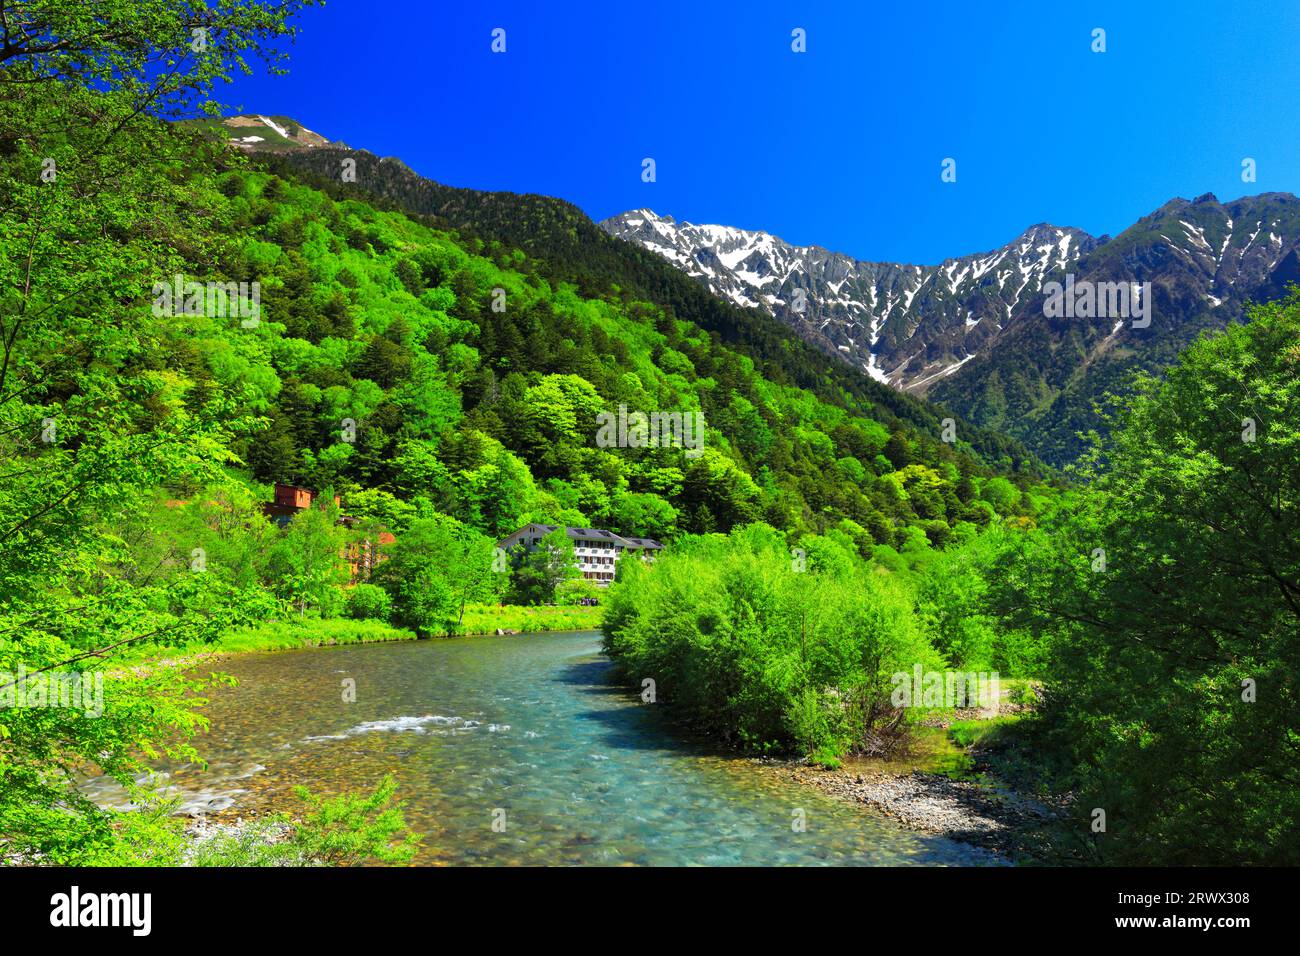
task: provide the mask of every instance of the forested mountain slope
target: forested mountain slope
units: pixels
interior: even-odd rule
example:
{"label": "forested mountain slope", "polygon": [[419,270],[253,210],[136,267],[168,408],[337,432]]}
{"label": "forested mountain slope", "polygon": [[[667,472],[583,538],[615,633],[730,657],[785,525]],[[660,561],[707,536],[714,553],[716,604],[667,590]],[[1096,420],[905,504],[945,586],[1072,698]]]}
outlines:
{"label": "forested mountain slope", "polygon": [[[228,447],[258,482],[286,481],[344,492],[352,510],[397,524],[414,509],[433,508],[489,535],[502,535],[527,520],[565,522],[662,537],[762,519],[790,532],[845,527],[866,547],[906,544],[915,528],[940,545],[955,523],[987,520],[996,506],[976,500],[981,477],[995,474],[958,432],[956,446],[944,443],[935,411],[839,371],[818,370],[822,357],[761,317],[722,306],[666,265],[633,280],[689,291],[674,310],[613,286],[601,270],[626,250],[566,205],[537,197],[497,197],[479,205],[477,194],[453,191],[482,224],[541,222],[553,227],[521,237],[534,249],[567,234],[554,259],[535,258],[506,244],[443,231],[398,211],[377,209],[355,184],[339,182],[332,195],[254,167],[240,153],[203,146],[185,127],[159,127],[157,133],[193,155],[188,173],[204,183],[200,256],[178,248],[179,261],[157,280],[260,283],[262,313],[251,328],[232,315],[176,314],[153,359],[182,378],[191,397],[218,396],[240,426]],[[704,448],[605,448],[597,446],[598,413],[619,409],[702,412],[709,429]],[[358,163],[360,184],[396,164]],[[585,259],[577,222],[596,240],[598,252]],[[681,317],[697,311],[716,325],[711,331]],[[817,385],[825,401],[795,387],[800,378]],[[323,147],[304,154],[336,161]]]}
{"label": "forested mountain slope", "polygon": [[[793,335],[761,310],[739,307],[716,296],[654,254],[610,236],[580,210],[564,200],[538,195],[479,191],[446,186],[419,176],[398,160],[334,145],[266,152],[253,148],[257,161],[272,170],[301,179],[337,197],[365,195],[380,205],[431,218],[434,226],[521,250],[529,257],[528,269],[552,282],[570,282],[585,296],[649,301],[696,326],[753,360],[759,373],[769,381],[806,388],[831,403],[896,418],[937,435],[943,418],[953,413],[887,387],[826,357],[820,350]],[[1040,470],[1024,447],[995,431],[967,426],[960,435],[983,460],[1007,470]],[[355,182],[343,182],[343,161],[355,161]]]}

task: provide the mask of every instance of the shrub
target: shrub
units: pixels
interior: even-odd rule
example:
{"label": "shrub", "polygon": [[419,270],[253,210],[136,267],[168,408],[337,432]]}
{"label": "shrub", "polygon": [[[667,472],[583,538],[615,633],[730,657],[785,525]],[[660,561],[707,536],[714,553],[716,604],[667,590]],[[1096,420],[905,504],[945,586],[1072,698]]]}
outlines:
{"label": "shrub", "polygon": [[365,583],[361,583],[354,586],[348,594],[346,602],[346,616],[356,620],[387,620],[392,602],[384,589],[376,585]]}
{"label": "shrub", "polygon": [[555,595],[555,604],[562,606],[577,606],[585,599],[594,599],[599,603],[606,589],[591,580],[578,578],[562,582],[556,586]]}
{"label": "shrub", "polygon": [[632,686],[639,688],[646,677],[655,680],[657,698],[694,725],[748,751],[821,753],[824,757],[873,746],[878,729],[899,719],[889,700],[892,673],[939,666],[941,660],[916,624],[910,594],[842,549],[812,535],[799,541],[808,554],[835,555],[833,562],[794,561],[783,537],[767,525],[755,524],[733,530],[731,536],[711,535],[681,539],[648,570],[627,576],[610,590],[604,622],[606,648]]}
{"label": "shrub", "polygon": [[290,846],[302,859],[321,865],[358,865],[372,863],[406,864],[413,858],[421,839],[407,828],[402,802],[394,802],[396,787],[395,779],[389,775],[368,795],[345,794],[327,799],[315,795],[303,787],[295,788],[296,794],[308,804],[309,811],[296,827]]}

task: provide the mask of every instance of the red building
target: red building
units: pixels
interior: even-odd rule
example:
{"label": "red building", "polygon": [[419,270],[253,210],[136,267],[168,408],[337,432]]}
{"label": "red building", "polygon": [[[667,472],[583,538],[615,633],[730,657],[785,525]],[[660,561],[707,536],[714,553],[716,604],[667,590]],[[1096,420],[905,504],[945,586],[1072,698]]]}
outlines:
{"label": "red building", "polygon": [[[382,549],[396,540],[392,533],[380,528],[376,530],[367,529],[356,539],[344,545],[339,557],[348,565],[351,585],[369,580],[373,569],[387,558]],[[317,497],[315,492],[309,489],[276,482],[273,502],[263,504],[262,508],[267,517],[281,527],[287,526],[295,515],[312,506]],[[350,530],[358,528],[360,520],[352,516],[339,515],[338,524]],[[336,507],[341,507],[341,497],[336,495],[333,500]]]}
{"label": "red building", "polygon": [[[276,482],[274,492],[274,502],[262,504],[263,512],[273,521],[282,527],[288,524],[295,514],[310,507],[316,497],[316,493],[309,489]],[[333,500],[336,506],[341,506],[340,497],[336,495]]]}

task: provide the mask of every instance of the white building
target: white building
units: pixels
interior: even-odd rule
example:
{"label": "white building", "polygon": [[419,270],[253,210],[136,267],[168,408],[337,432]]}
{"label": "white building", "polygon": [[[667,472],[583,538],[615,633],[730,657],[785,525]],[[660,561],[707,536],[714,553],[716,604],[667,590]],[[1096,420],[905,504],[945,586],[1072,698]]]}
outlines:
{"label": "white building", "polygon": [[[661,543],[653,539],[622,536],[608,530],[570,527],[564,529],[574,546],[576,565],[584,578],[605,587],[614,580],[617,561],[624,552],[635,551],[643,560],[653,561],[655,553],[664,548]],[[558,526],[533,523],[525,526],[498,542],[498,546],[509,554],[522,545],[527,552],[534,551],[543,537],[555,531]]]}

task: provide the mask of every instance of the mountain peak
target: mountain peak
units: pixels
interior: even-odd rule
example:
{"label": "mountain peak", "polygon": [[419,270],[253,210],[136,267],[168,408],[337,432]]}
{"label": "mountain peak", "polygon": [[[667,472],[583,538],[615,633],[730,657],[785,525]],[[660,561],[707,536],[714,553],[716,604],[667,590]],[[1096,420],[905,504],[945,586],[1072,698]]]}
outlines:
{"label": "mountain peak", "polygon": [[648,222],[659,222],[675,226],[676,220],[670,215],[661,216],[647,206],[618,214],[609,218],[606,222],[617,222],[628,225],[639,225],[638,220]]}
{"label": "mountain peak", "polygon": [[279,115],[253,114],[240,114],[228,117],[183,121],[182,125],[188,125],[216,138],[223,139],[234,147],[247,151],[279,151],[344,145],[340,143],[333,143],[290,117]]}
{"label": "mountain peak", "polygon": [[903,388],[923,388],[958,369],[997,336],[1023,302],[1038,292],[1047,275],[1064,268],[1097,245],[1097,240],[1079,229],[1038,222],[1008,244],[987,251],[950,258],[937,265],[867,262],[817,246],[794,246],[769,233],[719,225],[699,225],[636,209],[599,223],[609,233],[653,251],[710,287],[714,293],[742,307],[762,309],[797,330],[803,337],[876,379]]}
{"label": "mountain peak", "polygon": [[1076,227],[1068,226],[1059,226],[1049,222],[1043,221],[1035,224],[1027,228],[1021,235],[1026,235],[1046,233],[1059,233],[1077,235],[1088,235],[1085,231]]}

